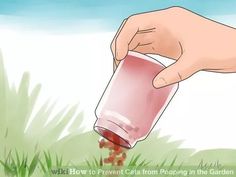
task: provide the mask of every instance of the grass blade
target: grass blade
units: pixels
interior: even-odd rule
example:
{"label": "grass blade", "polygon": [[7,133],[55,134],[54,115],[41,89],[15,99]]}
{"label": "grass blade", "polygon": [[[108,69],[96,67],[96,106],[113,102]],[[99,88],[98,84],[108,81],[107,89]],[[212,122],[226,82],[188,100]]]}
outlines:
{"label": "grass blade", "polygon": [[17,164],[17,166],[20,166],[20,160],[19,155],[16,149],[15,152]]}
{"label": "grass blade", "polygon": [[21,164],[19,168],[19,172],[17,173],[19,173],[21,177],[25,177],[26,175],[26,170],[28,169],[27,164],[28,159],[27,156],[25,156],[23,155]]}
{"label": "grass blade", "polygon": [[95,167],[99,167],[99,163],[95,157],[93,156],[94,161],[95,165]]}
{"label": "grass blade", "polygon": [[50,170],[52,166],[52,160],[49,152],[47,153],[48,152],[44,152],[45,159],[48,171],[49,170]]}
{"label": "grass blade", "polygon": [[12,171],[12,168],[10,168],[9,164],[5,162],[5,164],[1,159],[0,161],[0,165],[1,163],[4,168],[5,173],[9,175],[14,175],[15,174],[13,169]]}
{"label": "grass blade", "polygon": [[129,165],[134,166],[136,166],[136,164],[139,159],[141,155],[142,154],[138,154],[133,160],[131,164]]}
{"label": "grass blade", "polygon": [[39,162],[41,169],[45,175],[47,172],[47,171],[44,164],[43,165],[42,161],[39,160]]}
{"label": "grass blade", "polygon": [[160,167],[162,167],[166,164],[167,158],[161,163]]}
{"label": "grass blade", "polygon": [[89,168],[92,169],[92,166],[88,160],[86,160],[86,163]]}
{"label": "grass blade", "polygon": [[169,167],[170,168],[172,168],[174,165],[177,159],[177,154],[172,161]]}
{"label": "grass blade", "polygon": [[32,160],[30,165],[29,168],[28,176],[31,176],[33,173],[34,172],[39,160],[39,153],[37,153]]}

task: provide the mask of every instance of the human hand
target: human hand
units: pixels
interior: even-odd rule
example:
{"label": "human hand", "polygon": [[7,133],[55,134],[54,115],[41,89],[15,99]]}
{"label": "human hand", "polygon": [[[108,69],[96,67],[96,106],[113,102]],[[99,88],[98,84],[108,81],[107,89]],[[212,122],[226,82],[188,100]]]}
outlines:
{"label": "human hand", "polygon": [[180,7],[172,7],[167,9],[145,13],[130,16],[130,17],[123,22],[112,42],[111,47],[115,62],[114,66],[116,67],[120,61],[125,58],[129,50],[147,54],[156,54],[176,60],[176,62],[160,72],[153,81],[153,85],[157,88],[163,87],[186,79],[200,70],[218,72],[236,72],[236,29],[216,22],[206,18]]}

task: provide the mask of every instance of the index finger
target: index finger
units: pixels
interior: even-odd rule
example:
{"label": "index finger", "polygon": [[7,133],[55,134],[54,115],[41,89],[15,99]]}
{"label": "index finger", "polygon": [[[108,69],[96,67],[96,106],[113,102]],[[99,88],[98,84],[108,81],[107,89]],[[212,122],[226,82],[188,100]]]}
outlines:
{"label": "index finger", "polygon": [[128,19],[121,29],[115,41],[115,57],[117,60],[121,60],[126,56],[128,52],[129,44],[138,31],[138,24],[137,19],[133,16],[132,16],[128,18]]}
{"label": "index finger", "polygon": [[116,33],[111,43],[111,47],[110,45],[112,53],[113,55],[114,60],[115,58],[115,45],[117,37],[119,34],[125,23],[126,23],[127,19],[124,19],[122,23]]}
{"label": "index finger", "polygon": [[111,47],[110,45],[112,53],[114,61],[113,62],[113,71],[115,71],[119,63],[118,59],[117,61],[115,55],[116,52],[115,49],[116,51],[115,46],[115,42],[118,35],[123,27],[127,20],[128,19],[124,19],[118,30],[115,35],[111,43]]}

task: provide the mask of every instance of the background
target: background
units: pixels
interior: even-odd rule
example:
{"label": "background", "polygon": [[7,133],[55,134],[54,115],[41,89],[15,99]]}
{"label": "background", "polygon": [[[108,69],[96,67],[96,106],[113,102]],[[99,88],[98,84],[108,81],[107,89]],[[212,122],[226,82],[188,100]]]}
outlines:
{"label": "background", "polygon": [[[37,102],[38,107],[48,98],[57,102],[57,110],[66,105],[72,105],[80,102],[80,109],[85,111],[85,120],[83,124],[85,131],[91,130],[96,119],[94,110],[112,74],[112,56],[110,50],[110,43],[122,20],[132,14],[179,5],[189,9],[207,17],[232,26],[236,27],[236,1],[232,0],[225,2],[218,0],[209,0],[201,3],[196,0],[180,0],[176,1],[164,0],[117,1],[113,0],[108,1],[102,0],[57,0],[53,1],[45,0],[38,1],[28,0],[6,0],[0,2],[0,46],[4,59],[5,66],[11,83],[18,85],[23,72],[27,71],[31,74],[32,86],[40,82],[43,86],[39,102]],[[172,140],[179,139],[185,140],[181,146],[200,149],[221,148],[236,148],[235,135],[235,126],[236,74],[221,74],[200,72],[189,79],[181,83],[177,93],[155,128],[160,129],[162,135],[172,135]],[[168,65],[172,61],[155,56],[159,60]]]}

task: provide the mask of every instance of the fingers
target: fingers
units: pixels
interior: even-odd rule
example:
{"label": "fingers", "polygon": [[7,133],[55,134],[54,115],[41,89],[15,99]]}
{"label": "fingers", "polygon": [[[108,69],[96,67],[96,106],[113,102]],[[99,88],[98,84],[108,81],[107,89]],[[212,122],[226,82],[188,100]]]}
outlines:
{"label": "fingers", "polygon": [[138,52],[144,54],[155,54],[156,52],[152,45],[147,43],[147,44],[140,45],[133,49],[132,51]]}
{"label": "fingers", "polygon": [[[134,51],[142,53],[153,53],[154,49],[151,45],[153,42],[153,36],[154,28],[150,28],[152,29],[141,30],[137,31],[134,35],[130,42],[128,44],[128,49],[125,49],[125,51],[124,58],[127,54],[128,50]],[[119,44],[117,48],[117,38],[120,34],[120,33],[123,29],[127,21],[127,19],[125,19],[121,25],[112,41],[111,45],[111,49],[113,56],[114,60],[113,65],[113,70],[115,71],[120,61],[116,59],[116,51],[119,46]],[[123,50],[122,48],[121,50]],[[122,39],[122,36],[121,37]]]}
{"label": "fingers", "polygon": [[128,52],[130,50],[134,49],[139,46],[151,44],[150,43],[154,42],[153,35],[156,31],[156,26],[155,28],[152,24],[151,26],[150,23],[146,24],[147,23],[146,19],[148,18],[146,14],[140,14],[131,16],[126,20],[124,20],[118,31],[115,36],[112,42],[111,47],[114,58],[119,61],[120,60],[124,59]]}
{"label": "fingers", "polygon": [[186,79],[198,71],[199,69],[195,63],[191,61],[196,61],[191,59],[183,56],[178,61],[166,68],[162,71],[154,78],[153,83],[154,87],[159,88],[173,84],[181,81]]}
{"label": "fingers", "polygon": [[129,44],[129,47],[128,47],[130,51],[134,51],[142,53],[149,53],[154,51],[154,46],[153,48],[154,41],[153,36],[153,32],[147,32],[145,33],[138,33],[134,36],[132,40]]}
{"label": "fingers", "polygon": [[138,23],[134,18],[130,17],[124,24],[119,33],[115,41],[115,57],[117,60],[121,60],[127,55],[129,48],[129,43],[130,43],[137,32],[138,30]]}
{"label": "fingers", "polygon": [[116,52],[116,46],[115,48],[116,39],[120,32],[127,20],[128,19],[124,19],[124,20],[120,26],[118,30],[113,39],[110,48],[111,46],[111,50],[113,55],[114,62],[113,60],[113,71],[115,71],[119,63],[118,59],[117,61],[116,58],[115,54]]}
{"label": "fingers", "polygon": [[116,43],[115,45],[117,37],[125,24],[127,20],[128,19],[124,19],[118,30],[113,39],[111,45],[111,49],[113,56],[114,60],[116,57],[115,53],[116,55]]}

